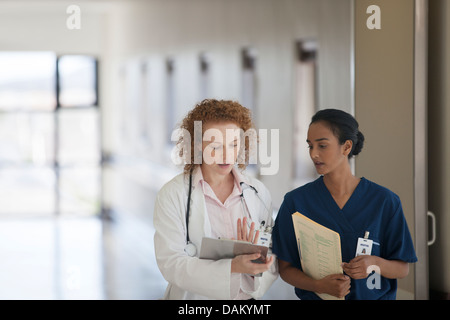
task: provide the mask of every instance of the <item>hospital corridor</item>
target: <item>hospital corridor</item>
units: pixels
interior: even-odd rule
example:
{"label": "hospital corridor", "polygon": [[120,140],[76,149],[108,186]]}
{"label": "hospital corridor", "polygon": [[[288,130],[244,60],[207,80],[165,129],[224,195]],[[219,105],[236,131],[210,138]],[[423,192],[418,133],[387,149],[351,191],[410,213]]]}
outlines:
{"label": "hospital corridor", "polygon": [[[271,195],[270,209],[263,201],[264,208],[275,222],[287,193],[320,177],[317,164],[311,161],[308,131],[313,115],[324,109],[340,109],[355,117],[365,138],[363,151],[348,161],[352,174],[386,187],[399,196],[418,262],[409,263],[409,274],[398,281],[396,300],[450,300],[450,89],[450,0],[14,0],[0,0],[0,300],[160,300],[165,294],[168,283],[158,266],[155,249],[155,205],[159,204],[158,192],[184,169],[178,158],[178,129],[190,110],[205,99],[232,100],[249,109],[259,140],[244,174],[260,181]],[[299,300],[293,287],[279,276],[262,296],[261,300]],[[199,212],[195,203],[191,214]]]}

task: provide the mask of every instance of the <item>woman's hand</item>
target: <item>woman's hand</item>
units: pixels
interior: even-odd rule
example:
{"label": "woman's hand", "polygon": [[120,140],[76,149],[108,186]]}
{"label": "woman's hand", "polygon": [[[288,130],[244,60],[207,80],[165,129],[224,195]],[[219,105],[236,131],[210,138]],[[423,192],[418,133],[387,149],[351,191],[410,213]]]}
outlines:
{"label": "woman's hand", "polygon": [[343,263],[342,266],[345,273],[349,276],[354,279],[363,279],[367,277],[371,271],[375,270],[374,265],[378,269],[382,276],[389,279],[399,279],[403,278],[407,276],[409,272],[409,264],[406,262],[398,260],[388,260],[377,256],[365,255],[360,256],[356,257],[347,263]]}
{"label": "woman's hand", "polygon": [[[273,256],[266,258],[265,262],[259,264],[251,261],[256,260],[261,257],[261,253],[255,253],[253,254],[249,254],[239,255],[232,259],[231,270],[232,273],[242,273],[254,275],[264,272],[268,270],[272,264],[274,260]],[[255,231],[255,224],[253,221],[250,226],[250,230],[248,230],[247,223],[247,216],[242,219],[238,219],[237,224],[237,240],[246,241],[256,245],[259,239],[259,230]]]}
{"label": "woman's hand", "polygon": [[302,271],[288,262],[278,259],[279,272],[282,279],[286,282],[300,289],[320,293],[326,293],[341,298],[350,293],[350,277],[343,274],[333,274],[318,280],[312,278]]}
{"label": "woman's hand", "polygon": [[273,256],[269,256],[264,263],[256,263],[251,261],[261,258],[261,253],[255,253],[252,254],[239,255],[232,259],[231,268],[231,273],[243,273],[252,275],[256,275],[264,272],[268,270],[272,264],[274,260]]}
{"label": "woman's hand", "polygon": [[246,241],[256,244],[258,242],[259,238],[259,231],[258,229],[255,233],[255,223],[253,222],[251,223],[249,232],[247,232],[247,217],[244,217],[241,224],[241,219],[237,219],[237,240]]}
{"label": "woman's hand", "polygon": [[367,255],[361,255],[356,257],[347,263],[342,263],[342,267],[345,273],[349,276],[354,279],[363,279],[367,278],[369,274],[368,272],[368,268],[373,265],[377,265],[378,263],[375,256]]}
{"label": "woman's hand", "polygon": [[350,293],[350,277],[346,275],[342,274],[332,274],[321,279],[317,281],[318,285],[318,290],[315,292],[322,293],[326,293],[339,298],[343,298]]}

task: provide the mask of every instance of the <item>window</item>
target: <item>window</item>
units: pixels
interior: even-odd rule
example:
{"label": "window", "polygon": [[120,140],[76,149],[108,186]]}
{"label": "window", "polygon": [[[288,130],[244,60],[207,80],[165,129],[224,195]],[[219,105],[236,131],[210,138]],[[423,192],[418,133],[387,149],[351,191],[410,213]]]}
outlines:
{"label": "window", "polygon": [[10,111],[0,113],[0,195],[0,215],[9,214],[27,214],[31,212],[41,215],[47,215],[53,213],[55,209],[55,197],[56,177],[53,169],[54,159],[54,141],[55,127],[53,113],[43,112],[18,112]]}
{"label": "window", "polygon": [[201,53],[199,57],[200,71],[200,78],[199,89],[200,101],[207,98],[210,98],[210,81],[211,83],[210,74],[210,58],[208,54],[204,52],[202,53]]}
{"label": "window", "polygon": [[97,63],[96,59],[90,56],[70,55],[59,57],[58,62],[59,97],[59,105],[62,107],[86,107],[97,105]]}
{"label": "window", "polygon": [[137,113],[139,126],[139,139],[144,145],[151,143],[150,137],[149,124],[149,117],[151,116],[150,107],[150,99],[151,89],[149,85],[150,73],[150,65],[148,61],[145,60],[140,62],[140,79],[141,77],[140,86],[141,86],[139,104],[140,109]]}
{"label": "window", "polygon": [[[251,48],[244,48],[241,52],[242,78],[242,95],[241,104],[250,110],[252,114],[252,118],[257,127],[258,125],[257,104],[256,99],[257,95],[256,76],[256,69],[257,53],[255,49]],[[258,164],[254,164],[250,163],[247,167],[246,170],[249,175],[256,176],[258,171]]]}
{"label": "window", "polygon": [[313,40],[296,42],[295,80],[295,95],[294,124],[293,153],[293,173],[294,185],[302,185],[315,177],[315,171],[311,163],[306,142],[308,128],[312,117],[316,111],[316,103],[317,87],[316,83],[317,65],[317,42]]}
{"label": "window", "polygon": [[257,96],[256,87],[256,67],[257,53],[255,49],[251,48],[244,48],[241,53],[242,67],[242,105],[252,111],[253,117],[256,121],[257,117],[256,106],[256,94]]}
{"label": "window", "polygon": [[169,145],[172,143],[171,139],[172,133],[176,126],[175,103],[176,92],[175,91],[175,61],[171,58],[166,59],[166,103],[167,107],[166,118],[166,132]]}
{"label": "window", "polygon": [[69,215],[87,215],[100,213],[100,167],[101,163],[100,148],[100,122],[98,108],[97,61],[93,56],[77,55],[65,55],[58,58],[57,77],[58,81],[57,92],[57,103],[55,116],[57,145],[55,155],[55,168],[57,175],[57,186],[58,190],[56,211],[61,214]]}
{"label": "window", "polygon": [[95,214],[99,212],[100,176],[100,141],[97,84],[97,60],[91,56],[67,55],[58,57],[52,52],[0,52],[0,120],[0,191],[2,195],[0,202],[0,215],[50,215],[62,213]]}
{"label": "window", "polygon": [[13,166],[22,163],[29,165],[44,166],[49,166],[53,164],[54,160],[54,150],[55,146],[54,141],[55,127],[54,118],[52,113],[44,112],[3,112],[0,112],[0,168],[7,166]]}
{"label": "window", "polygon": [[99,115],[96,108],[87,108],[79,110],[60,110],[57,115],[59,124],[58,149],[59,211],[62,214],[95,214],[99,212],[100,186],[101,173],[100,166],[101,157],[99,152],[100,148]]}
{"label": "window", "polygon": [[5,111],[50,111],[54,110],[56,103],[55,87],[56,85],[56,75],[55,71],[56,65],[56,57],[54,53],[50,52],[0,52],[0,110]]}

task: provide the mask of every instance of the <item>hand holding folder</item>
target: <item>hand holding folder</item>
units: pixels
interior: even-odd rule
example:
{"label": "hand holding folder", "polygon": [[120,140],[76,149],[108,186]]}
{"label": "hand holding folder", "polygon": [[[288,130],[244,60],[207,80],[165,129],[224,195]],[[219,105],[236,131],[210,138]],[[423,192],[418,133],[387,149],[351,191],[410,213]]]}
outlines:
{"label": "hand holding folder", "polygon": [[[321,225],[301,214],[296,211],[292,216],[303,272],[314,279],[322,279],[331,275],[343,274],[340,240],[340,235],[336,232]],[[325,300],[342,300],[345,298],[337,298],[328,294],[321,294],[315,293],[321,298]]]}

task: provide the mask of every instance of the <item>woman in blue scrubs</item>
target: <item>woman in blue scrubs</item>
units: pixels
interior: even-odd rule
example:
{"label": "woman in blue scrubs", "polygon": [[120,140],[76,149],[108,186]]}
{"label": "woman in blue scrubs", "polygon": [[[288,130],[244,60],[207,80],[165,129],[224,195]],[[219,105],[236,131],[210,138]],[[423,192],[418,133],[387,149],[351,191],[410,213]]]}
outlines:
{"label": "woman in blue scrubs", "polygon": [[[278,256],[279,272],[283,280],[295,287],[296,295],[301,299],[320,299],[315,293],[327,293],[334,296],[347,299],[396,299],[397,279],[407,276],[409,272],[409,264],[417,261],[412,241],[404,215],[399,197],[391,191],[364,178],[355,177],[351,172],[349,159],[361,152],[364,142],[364,136],[359,130],[359,125],[353,116],[340,110],[328,109],[320,111],[313,116],[308,132],[307,141],[311,158],[318,174],[322,175],[318,179],[286,194],[277,217],[273,233],[273,252]],[[302,272],[298,248],[291,216],[294,212],[299,212],[320,224],[339,233],[341,240],[341,248],[344,274],[333,274],[321,279],[314,279]],[[370,242],[371,248],[364,249],[358,244],[359,238]],[[357,248],[363,255],[356,255]]]}

